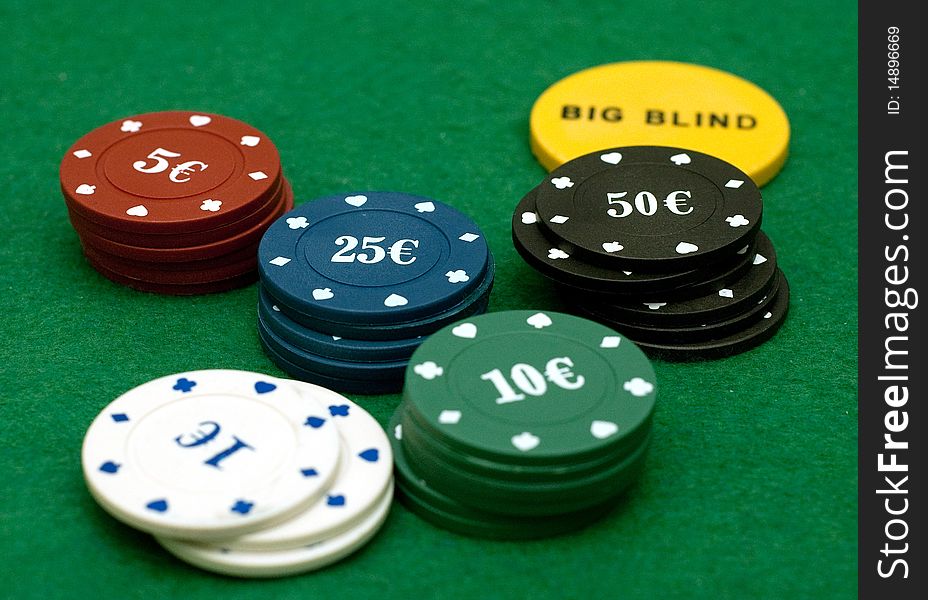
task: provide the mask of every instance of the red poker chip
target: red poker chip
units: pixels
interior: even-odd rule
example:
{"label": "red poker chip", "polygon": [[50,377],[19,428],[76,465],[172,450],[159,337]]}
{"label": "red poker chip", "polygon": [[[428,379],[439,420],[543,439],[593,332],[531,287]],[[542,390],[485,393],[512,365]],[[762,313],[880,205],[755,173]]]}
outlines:
{"label": "red poker chip", "polygon": [[274,193],[253,212],[234,222],[212,229],[194,232],[166,234],[162,233],[148,234],[114,228],[95,222],[79,211],[71,200],[65,199],[72,226],[82,232],[88,232],[102,238],[122,244],[148,248],[169,249],[200,246],[225,240],[251,228],[274,211],[284,190],[289,190],[289,184],[282,176],[275,186]]}
{"label": "red poker chip", "polygon": [[161,265],[168,263],[178,265],[177,269],[190,268],[205,268],[208,262],[214,259],[230,262],[245,258],[248,253],[255,254],[255,249],[267,227],[283,214],[293,208],[293,195],[289,183],[285,182],[284,193],[276,202],[274,209],[248,229],[231,237],[218,241],[196,246],[164,248],[151,248],[120,243],[99,235],[93,231],[85,228],[81,222],[72,218],[72,223],[77,231],[83,245],[89,245],[100,251],[126,260]]}
{"label": "red poker chip", "polygon": [[243,275],[257,268],[257,253],[256,249],[246,257],[233,262],[224,263],[216,261],[205,269],[166,269],[141,263],[128,261],[100,251],[86,244],[83,249],[85,255],[92,265],[100,267],[129,279],[161,284],[180,285],[210,283]]}
{"label": "red poker chip", "polygon": [[103,276],[114,282],[139,291],[161,294],[181,296],[206,294],[223,292],[247,286],[257,281],[257,271],[254,270],[239,276],[223,280],[202,283],[184,284],[169,284],[145,281],[131,278],[111,270],[97,263],[89,257],[85,255],[89,264]]}
{"label": "red poker chip", "polygon": [[80,138],[64,155],[60,169],[61,187],[71,209],[87,219],[114,229],[142,233],[178,234],[211,230],[240,220],[253,213],[273,196],[281,174],[279,153],[273,143],[260,131],[238,120],[214,114],[182,111],[170,111],[139,115],[105,125]]}
{"label": "red poker chip", "polygon": [[80,240],[83,249],[89,248],[91,252],[102,257],[103,261],[110,261],[121,266],[118,270],[127,269],[143,272],[149,270],[157,272],[206,272],[232,264],[242,262],[247,260],[257,254],[258,241],[224,254],[208,258],[188,260],[180,262],[139,260],[113,253],[96,239],[83,235]]}

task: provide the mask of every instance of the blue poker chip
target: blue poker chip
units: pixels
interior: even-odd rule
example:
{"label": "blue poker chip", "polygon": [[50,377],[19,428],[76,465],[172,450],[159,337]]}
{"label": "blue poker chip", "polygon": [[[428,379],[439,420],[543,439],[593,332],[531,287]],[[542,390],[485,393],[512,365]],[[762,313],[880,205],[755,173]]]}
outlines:
{"label": "blue poker chip", "polygon": [[409,360],[402,360],[386,362],[370,362],[337,360],[316,355],[310,351],[293,345],[284,340],[269,330],[265,322],[259,316],[258,323],[258,332],[265,345],[273,349],[276,354],[286,359],[293,364],[316,373],[337,378],[342,378],[364,380],[388,380],[393,379],[402,380]]}
{"label": "blue poker chip", "polygon": [[371,380],[356,379],[345,377],[335,377],[316,372],[296,364],[276,350],[273,346],[269,345],[259,328],[259,338],[264,352],[277,367],[294,378],[305,382],[312,383],[336,391],[359,394],[372,395],[395,393],[402,389],[403,379]]}
{"label": "blue poker chip", "polygon": [[408,359],[423,340],[423,336],[394,340],[371,341],[348,338],[321,333],[306,327],[296,322],[283,313],[275,300],[261,286],[258,297],[258,315],[267,329],[291,345],[301,348],[323,357],[352,361],[385,362]]}
{"label": "blue poker chip", "polygon": [[341,323],[322,320],[314,316],[297,311],[277,298],[277,306],[285,316],[306,328],[331,335],[351,338],[381,341],[407,339],[411,337],[428,335],[455,321],[486,311],[495,276],[495,265],[491,256],[488,268],[478,288],[456,305],[442,312],[416,321],[391,323],[372,325],[361,322],[353,323]]}
{"label": "blue poker chip", "polygon": [[264,234],[258,250],[259,271],[263,284],[273,296],[296,311],[322,321],[368,325],[410,322],[443,312],[464,300],[482,283],[491,260],[489,249],[480,228],[469,218],[450,206],[427,198],[394,192],[364,192],[322,198],[299,206],[275,221]]}

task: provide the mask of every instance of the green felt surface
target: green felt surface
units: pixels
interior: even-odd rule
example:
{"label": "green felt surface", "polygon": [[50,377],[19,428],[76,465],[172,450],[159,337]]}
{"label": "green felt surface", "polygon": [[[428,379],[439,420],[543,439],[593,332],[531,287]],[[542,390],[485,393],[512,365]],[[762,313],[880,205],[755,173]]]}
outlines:
{"label": "green felt surface", "polygon": [[[689,2],[471,2],[328,2],[122,3],[101,1],[91,3],[5,2],[0,5],[4,50],[0,68],[0,113],[5,149],[0,176],[4,188],[0,260],[3,365],[0,377],[0,598],[345,598],[841,598],[856,593],[856,218],[856,3],[845,1]],[[499,264],[490,309],[560,308],[547,283],[520,260],[508,239],[512,207],[545,174],[528,150],[528,108],[545,86],[583,67],[625,59],[673,59],[715,66],[755,81],[779,100],[792,121],[791,155],[783,172],[765,188],[764,229],[774,242],[793,292],[790,318],[779,334],[762,348],[733,358],[700,364],[655,363],[660,388],[653,446],[643,478],[612,515],[581,533],[534,543],[494,543],[460,537],[429,526],[397,504],[379,538],[356,557],[317,574],[274,581],[241,581],[203,573],[170,557],[148,537],[118,523],[97,508],[81,481],[79,454],[83,432],[105,403],[132,386],[171,372],[220,366],[281,374],[259,349],[255,325],[255,287],[213,296],[174,298],[138,293],[106,281],[84,262],[58,189],[57,169],[63,151],[82,134],[116,118],[159,109],[192,109],[228,114],[257,126],[276,142],[299,201],[358,188],[403,190],[448,201],[480,222]],[[399,396],[361,397],[360,402],[385,424]]]}

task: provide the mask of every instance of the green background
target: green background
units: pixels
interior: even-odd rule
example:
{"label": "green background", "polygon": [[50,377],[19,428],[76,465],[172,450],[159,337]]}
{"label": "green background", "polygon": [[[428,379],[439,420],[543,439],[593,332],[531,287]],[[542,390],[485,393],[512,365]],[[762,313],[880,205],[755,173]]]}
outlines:
{"label": "green background", "polygon": [[[91,3],[3,2],[0,8],[4,50],[0,64],[0,114],[3,132],[1,269],[3,356],[0,416],[0,594],[15,598],[93,597],[388,598],[815,598],[850,597],[856,594],[856,344],[857,320],[856,228],[856,3],[840,1],[576,2],[411,2],[221,3],[100,1]],[[434,197],[468,212],[483,227],[499,265],[490,310],[560,307],[546,282],[519,259],[508,237],[514,204],[545,175],[528,150],[528,111],[541,90],[564,76],[588,66],[628,59],[671,59],[711,65],[751,79],[780,100],[792,123],[791,155],[782,173],[765,188],[764,229],[773,240],[792,289],[791,313],[783,330],[767,345],[738,357],[700,364],[656,363],[660,394],[652,451],[642,480],[609,518],[577,534],[533,543],[495,543],[465,538],[431,527],[397,504],[380,536],[359,555],[319,573],[274,581],[242,581],[203,573],[170,557],[150,537],[117,523],[96,506],[81,481],[79,454],[83,432],[100,409],[126,389],[165,374],[200,368],[238,368],[282,375],[259,349],[255,328],[256,287],[215,295],[179,299],[139,293],[110,283],[85,264],[59,192],[57,166],[66,147],[93,127],[133,114],[173,108],[217,112],[255,124],[275,141],[299,201],[350,190],[393,189]],[[399,396],[371,396],[359,399],[384,424]]]}

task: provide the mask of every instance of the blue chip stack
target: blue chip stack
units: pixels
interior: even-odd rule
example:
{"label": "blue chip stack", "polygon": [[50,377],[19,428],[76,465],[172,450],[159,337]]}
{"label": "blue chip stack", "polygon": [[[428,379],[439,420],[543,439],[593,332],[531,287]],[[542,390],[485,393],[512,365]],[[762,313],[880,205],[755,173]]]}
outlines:
{"label": "blue chip stack", "polygon": [[407,361],[424,337],[456,320],[485,312],[496,268],[482,232],[471,219],[446,204],[418,196],[388,192],[363,192],[318,199],[301,205],[276,220],[263,236],[258,252],[260,284],[258,308],[258,333],[266,353],[280,368],[296,378],[341,391],[359,393],[386,393],[400,390]]}

